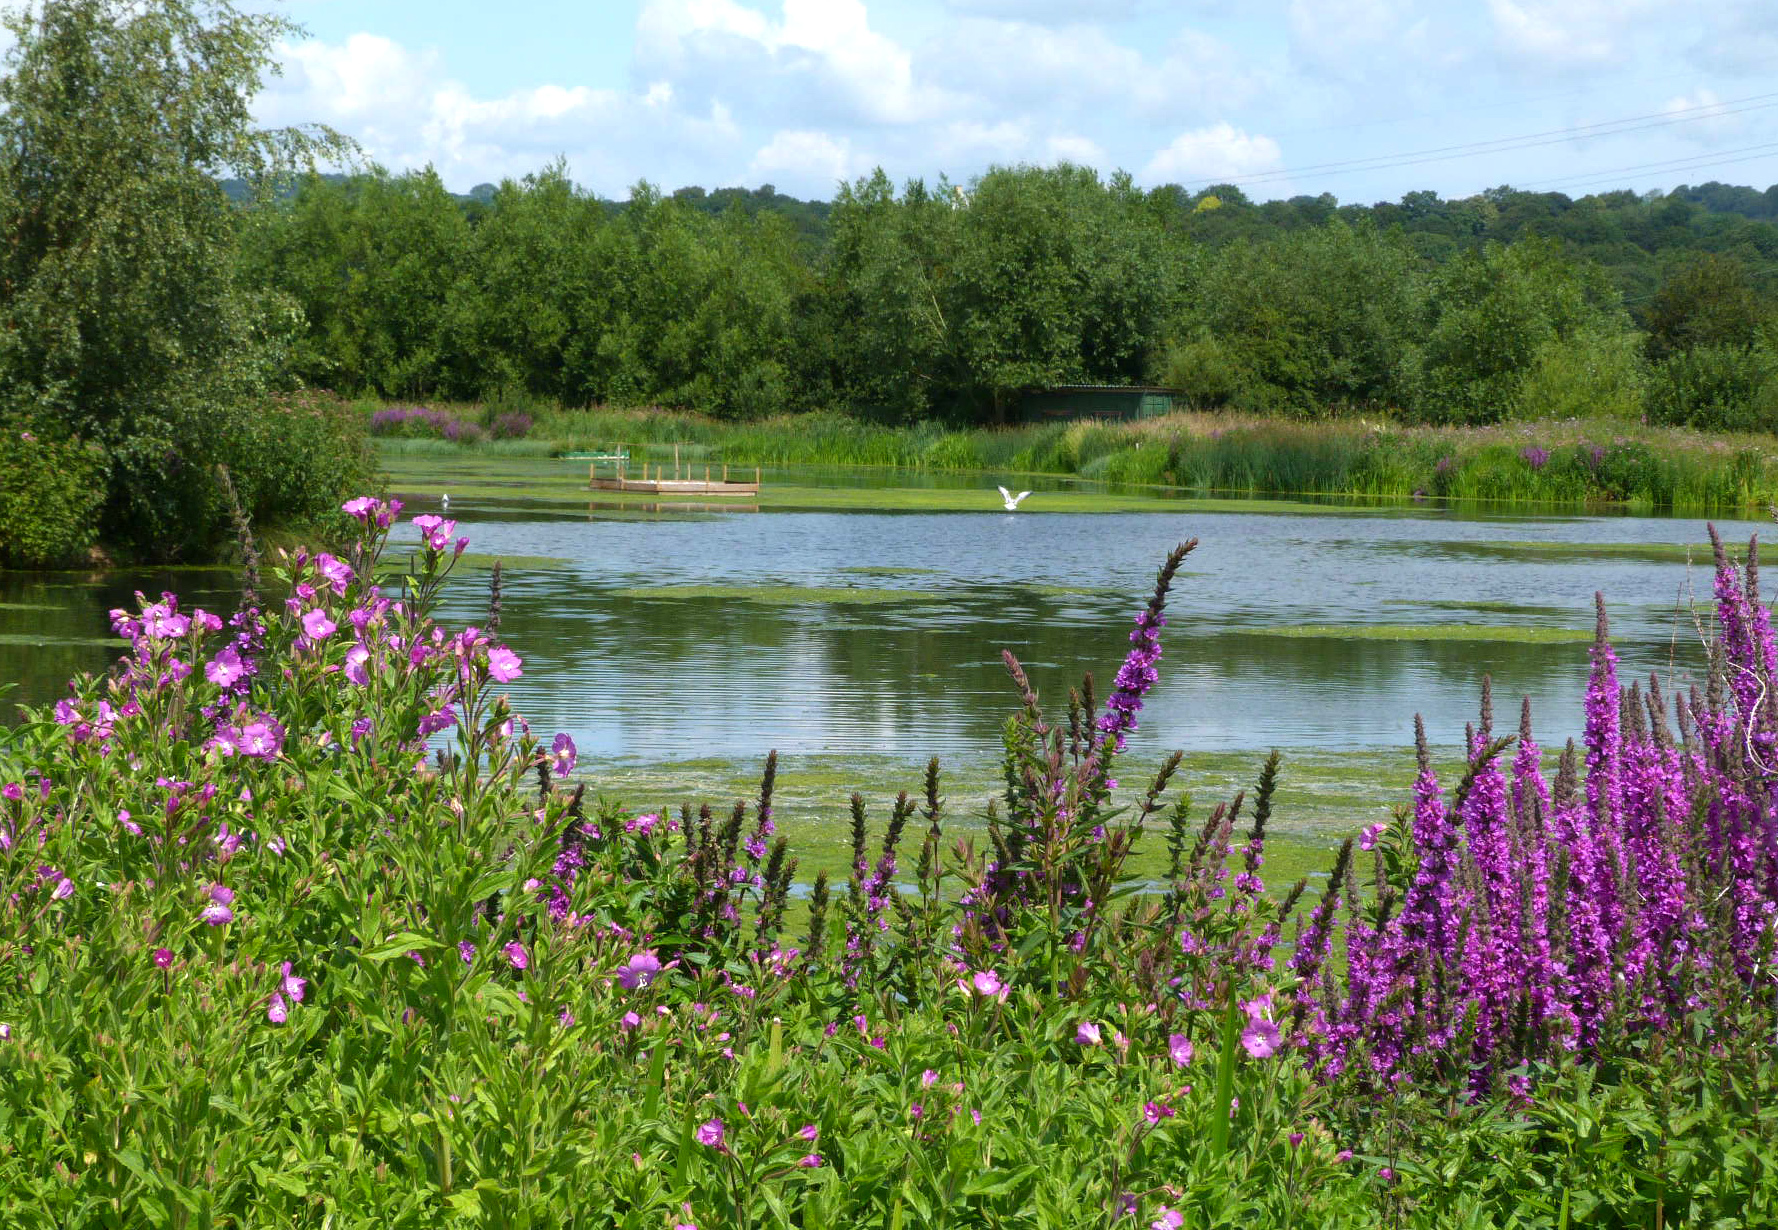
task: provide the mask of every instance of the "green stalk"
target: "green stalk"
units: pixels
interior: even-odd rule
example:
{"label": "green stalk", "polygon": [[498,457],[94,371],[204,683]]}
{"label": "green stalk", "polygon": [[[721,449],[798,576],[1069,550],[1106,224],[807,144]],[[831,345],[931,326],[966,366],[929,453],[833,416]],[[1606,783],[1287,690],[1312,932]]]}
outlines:
{"label": "green stalk", "polygon": [[1216,1080],[1216,1094],[1213,1105],[1217,1112],[1211,1124],[1211,1141],[1213,1154],[1220,1159],[1228,1157],[1235,1065],[1235,1048],[1238,1042],[1240,1026],[1239,1006],[1232,987],[1224,1017]]}

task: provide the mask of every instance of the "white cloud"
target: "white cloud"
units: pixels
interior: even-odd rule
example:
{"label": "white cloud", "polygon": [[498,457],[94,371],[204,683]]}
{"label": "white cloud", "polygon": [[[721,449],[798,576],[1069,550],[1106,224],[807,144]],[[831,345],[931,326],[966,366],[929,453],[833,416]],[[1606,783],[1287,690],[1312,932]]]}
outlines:
{"label": "white cloud", "polygon": [[1498,47],[1509,63],[1519,63],[1531,67],[1578,68],[1611,67],[1621,64],[1628,54],[1628,45],[1655,9],[1655,0],[1488,0],[1488,9]]}
{"label": "white cloud", "polygon": [[1744,132],[1748,126],[1747,117],[1730,113],[1733,109],[1726,106],[1716,92],[1707,88],[1700,88],[1692,93],[1671,98],[1661,109],[1663,114],[1684,121],[1673,126],[1673,134],[1706,145],[1713,145]]}
{"label": "white cloud", "polygon": [[1049,161],[1055,162],[1069,162],[1077,165],[1095,168],[1106,168],[1111,161],[1105,149],[1090,138],[1077,135],[1055,135],[1048,138],[1045,143]]}
{"label": "white cloud", "polygon": [[948,99],[916,81],[911,53],[893,40],[871,28],[864,0],[782,0],[779,19],[732,0],[646,0],[638,22],[636,62],[650,73],[672,79],[682,91],[699,90],[709,98],[721,98],[744,114],[765,120],[806,119],[814,113],[825,119],[880,124],[917,122],[944,114]]}
{"label": "white cloud", "polygon": [[812,178],[825,179],[830,188],[864,168],[854,165],[849,140],[835,138],[824,132],[809,130],[783,130],[774,134],[770,142],[756,153],[749,167],[750,176],[757,182],[768,182],[782,178],[787,171],[800,183]]}
{"label": "white cloud", "polygon": [[1290,57],[1297,67],[1310,75],[1344,81],[1362,81],[1389,74],[1398,80],[1405,68],[1412,77],[1452,54],[1453,44],[1434,35],[1432,23],[1413,0],[1289,0],[1288,17]]}
{"label": "white cloud", "polygon": [[[1142,173],[1144,181],[1153,184],[1172,182],[1187,184],[1239,178],[1282,169],[1281,151],[1276,141],[1267,136],[1251,134],[1223,123],[1182,133],[1150,159]],[[1265,196],[1280,190],[1280,185],[1268,185]]]}
{"label": "white cloud", "polygon": [[695,181],[724,162],[739,134],[731,117],[714,105],[697,114],[674,108],[671,83],[656,82],[643,94],[549,83],[480,98],[450,76],[436,51],[413,51],[389,39],[360,32],[337,44],[311,42],[281,47],[285,76],[272,81],[256,101],[257,119],[270,125],[322,121],[358,139],[368,159],[398,172],[431,164],[454,187],[534,171],[563,154],[577,178],[614,196],[643,174]]}

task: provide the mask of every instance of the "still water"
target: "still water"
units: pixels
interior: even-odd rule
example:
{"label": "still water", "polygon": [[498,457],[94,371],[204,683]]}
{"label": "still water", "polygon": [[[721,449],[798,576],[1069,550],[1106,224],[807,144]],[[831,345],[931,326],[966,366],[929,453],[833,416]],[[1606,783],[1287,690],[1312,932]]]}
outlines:
{"label": "still water", "polygon": [[[1426,510],[1264,514],[1193,509],[1175,514],[838,513],[624,514],[455,500],[451,508],[478,553],[532,558],[506,575],[502,635],[526,660],[512,698],[540,731],[570,730],[591,762],[621,766],[720,758],[755,760],[773,746],[788,754],[980,761],[992,755],[1013,698],[999,654],[1004,646],[1024,660],[1044,697],[1059,704],[1084,669],[1108,686],[1124,651],[1129,623],[1168,548],[1188,536],[1202,540],[1174,587],[1160,683],[1143,714],[1143,750],[1354,749],[1405,746],[1419,711],[1435,743],[1457,743],[1487,673],[1510,723],[1519,695],[1530,695],[1546,742],[1578,731],[1587,663],[1586,641],[1419,639],[1399,627],[1590,630],[1594,590],[1604,591],[1625,669],[1684,677],[1699,657],[1690,617],[1675,612],[1691,593],[1708,604],[1709,555],[1702,521],[1619,517],[1486,518]],[[71,672],[102,668],[117,655],[103,613],[141,587],[228,610],[235,583],[225,572],[189,570],[104,576],[0,574],[0,680],[19,684],[4,702],[54,700]],[[671,595],[663,587],[690,585],[895,589],[906,597],[867,604]],[[447,623],[481,622],[486,610],[486,571],[465,571],[442,612]],[[1389,625],[1384,638],[1276,634],[1321,625]],[[1613,551],[1610,544],[1693,544],[1693,563],[1653,550]],[[1724,523],[1725,537],[1743,539],[1759,525]]]}

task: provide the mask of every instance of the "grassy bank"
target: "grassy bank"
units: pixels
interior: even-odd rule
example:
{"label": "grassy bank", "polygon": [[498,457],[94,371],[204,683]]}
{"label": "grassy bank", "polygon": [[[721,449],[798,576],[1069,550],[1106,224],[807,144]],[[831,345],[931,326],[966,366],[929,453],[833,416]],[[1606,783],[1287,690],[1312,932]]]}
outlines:
{"label": "grassy bank", "polygon": [[[1208,495],[1362,497],[1482,501],[1571,506],[1610,503],[1639,511],[1740,512],[1778,501],[1778,447],[1764,435],[1715,435],[1606,420],[1517,423],[1479,428],[1402,427],[1351,420],[1319,423],[1188,413],[1128,424],[1076,423],[952,431],[935,422],[892,428],[821,413],[736,424],[661,410],[541,410],[521,415],[501,407],[456,406],[439,416],[412,417],[397,429],[415,434],[384,439],[386,451],[430,453],[442,450],[533,456],[626,446],[638,463],[679,460],[692,465],[892,467],[915,471],[1064,476],[1109,483],[1175,487]],[[505,439],[488,434],[496,423]]]}

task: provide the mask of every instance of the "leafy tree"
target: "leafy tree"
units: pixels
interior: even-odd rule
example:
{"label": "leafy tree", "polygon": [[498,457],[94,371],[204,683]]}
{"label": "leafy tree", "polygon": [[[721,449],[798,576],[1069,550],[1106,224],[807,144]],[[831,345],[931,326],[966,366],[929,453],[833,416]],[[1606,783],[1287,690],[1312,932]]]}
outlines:
{"label": "leafy tree", "polygon": [[1571,261],[1554,241],[1529,237],[1511,245],[1491,243],[1478,252],[1467,253],[1435,272],[1421,326],[1425,342],[1410,356],[1412,403],[1417,415],[1427,421],[1485,423],[1512,417],[1520,408],[1519,392],[1525,377],[1556,344],[1565,345],[1585,336],[1601,346],[1603,336],[1630,330],[1619,296],[1596,266]]}
{"label": "leafy tree", "polygon": [[1648,348],[1651,358],[1660,359],[1673,352],[1701,346],[1753,346],[1771,312],[1756,292],[1744,262],[1734,257],[1707,253],[1690,257],[1669,271],[1654,295],[1647,314]]}
{"label": "leafy tree", "polygon": [[[15,41],[0,83],[0,228],[9,240],[0,250],[0,421],[9,439],[30,435],[60,446],[78,440],[98,450],[99,528],[107,540],[165,556],[202,549],[222,525],[223,504],[214,471],[277,376],[273,340],[289,327],[276,303],[237,284],[231,207],[219,179],[231,171],[263,186],[300,160],[343,152],[343,142],[324,130],[259,130],[251,123],[250,102],[265,73],[275,70],[273,44],[296,29],[282,18],[240,13],[222,0],[45,0],[4,16]],[[252,504],[257,476],[244,472],[236,476]],[[43,555],[66,554],[86,544],[70,540]],[[0,555],[13,534],[0,525]]]}

